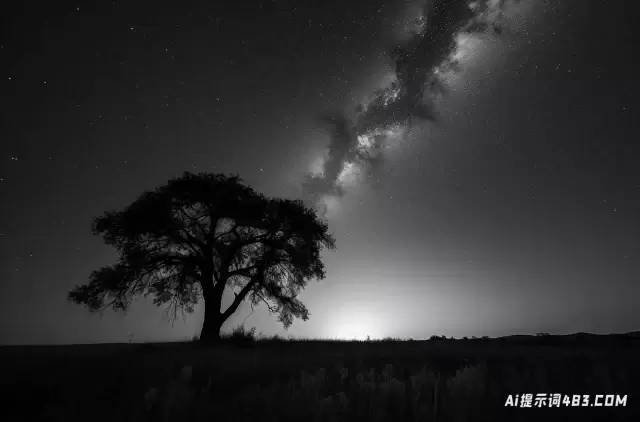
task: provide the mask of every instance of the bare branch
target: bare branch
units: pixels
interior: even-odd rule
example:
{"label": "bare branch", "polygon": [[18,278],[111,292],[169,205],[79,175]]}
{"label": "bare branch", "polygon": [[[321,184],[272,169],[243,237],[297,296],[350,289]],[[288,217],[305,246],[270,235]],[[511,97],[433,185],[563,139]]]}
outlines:
{"label": "bare branch", "polygon": [[254,292],[255,296],[259,298],[262,302],[264,302],[268,309],[271,313],[275,313],[277,310],[277,308],[272,306],[273,305],[269,304],[263,296],[256,292]]}
{"label": "bare branch", "polygon": [[229,318],[237,309],[240,304],[245,298],[250,291],[264,278],[262,274],[251,278],[243,288],[242,288],[240,292],[236,294],[232,303],[228,308],[222,315],[225,320]]}

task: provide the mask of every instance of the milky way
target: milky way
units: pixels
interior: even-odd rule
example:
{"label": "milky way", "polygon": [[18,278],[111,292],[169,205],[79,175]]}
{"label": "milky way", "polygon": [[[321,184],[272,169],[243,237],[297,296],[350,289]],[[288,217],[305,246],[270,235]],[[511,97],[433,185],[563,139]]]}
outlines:
{"label": "milky way", "polygon": [[482,42],[483,37],[498,37],[506,30],[512,29],[513,12],[527,2],[520,0],[436,0],[424,3],[414,1],[408,5],[401,19],[400,32],[395,34],[399,45],[389,53],[396,68],[389,84],[373,92],[357,106],[355,121],[342,112],[325,113],[320,119],[330,133],[330,143],[326,155],[316,158],[312,170],[302,183],[306,196],[326,217],[348,190],[372,178],[384,159],[384,147],[395,140],[403,137],[412,129],[414,122],[437,121],[435,101],[455,79],[456,75],[478,55],[474,53]]}

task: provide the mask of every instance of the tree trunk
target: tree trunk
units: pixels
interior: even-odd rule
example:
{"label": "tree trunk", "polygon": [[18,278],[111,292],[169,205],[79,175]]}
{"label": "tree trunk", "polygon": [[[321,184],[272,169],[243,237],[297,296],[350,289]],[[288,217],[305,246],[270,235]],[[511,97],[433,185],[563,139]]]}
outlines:
{"label": "tree trunk", "polygon": [[205,299],[205,314],[200,336],[200,342],[205,343],[216,343],[221,340],[220,333],[221,327],[224,322],[220,310],[220,304],[218,303],[216,308],[216,302],[213,298]]}

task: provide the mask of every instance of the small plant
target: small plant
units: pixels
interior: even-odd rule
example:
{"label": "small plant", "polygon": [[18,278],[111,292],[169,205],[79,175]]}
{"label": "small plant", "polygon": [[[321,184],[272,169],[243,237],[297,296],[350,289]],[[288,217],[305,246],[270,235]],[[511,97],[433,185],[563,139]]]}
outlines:
{"label": "small plant", "polygon": [[256,328],[254,327],[247,331],[243,325],[240,325],[234,329],[233,329],[231,333],[224,336],[226,340],[237,346],[244,347],[252,346],[256,341]]}

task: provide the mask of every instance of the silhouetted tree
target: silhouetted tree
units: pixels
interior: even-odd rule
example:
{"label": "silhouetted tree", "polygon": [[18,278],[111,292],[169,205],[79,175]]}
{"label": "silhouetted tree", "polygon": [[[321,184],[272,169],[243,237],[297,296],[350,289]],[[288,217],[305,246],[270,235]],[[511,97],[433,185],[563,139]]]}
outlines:
{"label": "silhouetted tree", "polygon": [[[335,249],[335,241],[326,223],[300,201],[265,197],[244,184],[239,176],[203,173],[197,174],[185,172],[182,177],[172,179],[167,184],[152,191],[147,191],[121,212],[107,212],[93,221],[93,233],[103,237],[106,244],[114,246],[118,252],[118,263],[92,272],[88,284],[76,287],[67,294],[70,301],[85,305],[93,312],[109,308],[125,311],[136,296],[152,294],[156,305],[168,304],[166,313],[176,319],[178,309],[191,313],[201,298],[205,303],[205,315],[200,341],[214,341],[220,339],[220,328],[246,298],[254,305],[264,302],[270,311],[279,315],[279,321],[288,329],[294,317],[308,320],[309,312],[297,296],[311,279],[324,279],[325,273],[320,254],[323,247]],[[228,288],[236,295],[227,310],[221,310],[223,294]]]}

